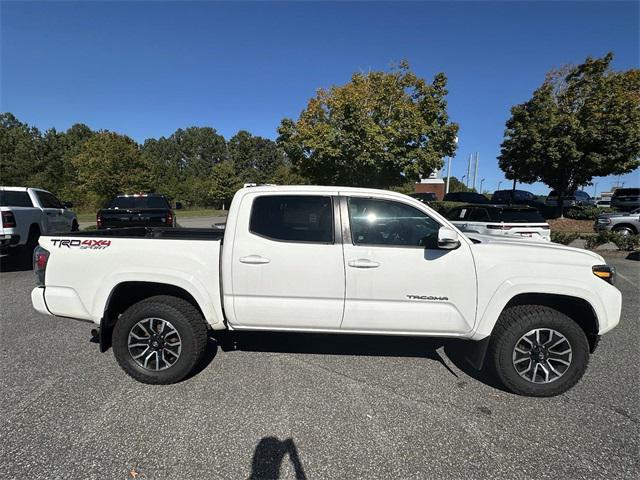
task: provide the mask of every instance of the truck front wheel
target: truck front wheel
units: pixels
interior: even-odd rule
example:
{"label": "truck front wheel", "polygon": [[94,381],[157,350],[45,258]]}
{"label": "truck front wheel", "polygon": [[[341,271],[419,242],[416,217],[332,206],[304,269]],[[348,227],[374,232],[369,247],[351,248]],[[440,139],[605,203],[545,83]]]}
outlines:
{"label": "truck front wheel", "polygon": [[129,307],[116,322],[112,337],[112,343],[115,357],[122,369],[133,378],[143,383],[156,384],[169,384],[178,382],[185,378],[201,360],[205,352],[207,341],[207,330],[205,322],[199,311],[190,303],[180,298],[162,295],[148,298]]}
{"label": "truck front wheel", "polygon": [[581,378],[587,368],[589,357],[589,345],[584,331],[568,316],[550,307],[537,305],[518,305],[506,309],[501,315],[492,335],[490,355],[492,366],[498,378],[510,391],[522,395],[542,397],[554,396],[565,392],[574,386]]}

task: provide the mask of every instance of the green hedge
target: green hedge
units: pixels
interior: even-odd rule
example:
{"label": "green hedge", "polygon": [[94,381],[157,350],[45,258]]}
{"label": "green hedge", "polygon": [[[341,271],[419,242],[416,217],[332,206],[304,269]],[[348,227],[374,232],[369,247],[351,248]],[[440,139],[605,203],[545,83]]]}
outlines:
{"label": "green hedge", "polygon": [[592,249],[600,245],[611,242],[617,246],[620,250],[627,251],[632,251],[640,249],[640,235],[633,235],[625,236],[615,232],[607,231],[601,231],[596,234],[590,235],[585,237],[585,248]]}
{"label": "green hedge", "polygon": [[599,246],[610,242],[616,245],[620,250],[627,251],[634,251],[640,249],[640,235],[624,236],[615,232],[605,231],[601,231],[596,234],[581,234],[574,232],[561,232],[551,231],[551,242],[567,245],[577,239],[581,239],[585,240],[585,248],[592,250]]}
{"label": "green hedge", "polygon": [[566,218],[580,220],[595,220],[599,214],[610,213],[614,212],[614,210],[609,208],[587,207],[573,207],[571,208],[567,208],[564,212],[564,217]]}
{"label": "green hedge", "polygon": [[579,233],[573,232],[551,231],[551,242],[567,245],[577,239],[581,237]]}

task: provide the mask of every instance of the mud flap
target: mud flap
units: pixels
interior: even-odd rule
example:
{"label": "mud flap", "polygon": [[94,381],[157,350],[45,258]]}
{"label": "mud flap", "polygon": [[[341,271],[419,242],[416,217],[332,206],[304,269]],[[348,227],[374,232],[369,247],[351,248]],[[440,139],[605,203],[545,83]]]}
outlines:
{"label": "mud flap", "polygon": [[469,340],[465,341],[464,358],[471,366],[478,370],[482,370],[490,342],[491,337],[489,336],[481,340],[476,341]]}

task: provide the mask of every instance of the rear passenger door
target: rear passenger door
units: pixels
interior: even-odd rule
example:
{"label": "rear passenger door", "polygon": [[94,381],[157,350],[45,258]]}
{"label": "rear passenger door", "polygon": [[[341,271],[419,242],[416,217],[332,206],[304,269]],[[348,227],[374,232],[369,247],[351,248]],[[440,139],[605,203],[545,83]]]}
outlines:
{"label": "rear passenger door", "polygon": [[46,233],[57,232],[65,232],[70,230],[70,226],[67,225],[67,222],[63,214],[63,210],[64,208],[62,204],[55,196],[48,192],[40,190],[35,190],[39,202],[46,216],[48,228]]}
{"label": "rear passenger door", "polygon": [[292,329],[339,328],[343,316],[345,284],[345,277],[339,223],[339,210],[336,194],[322,192],[316,195],[257,193],[244,196],[239,211],[236,228],[231,267],[233,300],[233,326],[241,328]]}

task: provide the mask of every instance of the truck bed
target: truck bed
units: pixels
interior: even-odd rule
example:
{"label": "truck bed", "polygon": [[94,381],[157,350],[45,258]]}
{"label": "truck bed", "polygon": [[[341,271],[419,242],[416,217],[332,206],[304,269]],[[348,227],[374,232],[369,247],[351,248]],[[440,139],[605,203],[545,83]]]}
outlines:
{"label": "truck bed", "polygon": [[223,319],[220,292],[220,255],[224,231],[204,228],[134,227],[46,235],[40,236],[39,245],[49,252],[44,286],[37,293],[43,300],[51,314],[87,320],[99,324],[104,315],[109,299],[116,288],[129,290],[133,294],[146,283],[177,287],[193,298],[200,307],[206,320],[214,328],[223,328]]}

